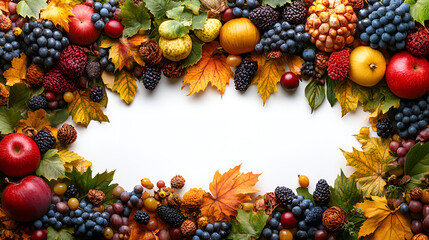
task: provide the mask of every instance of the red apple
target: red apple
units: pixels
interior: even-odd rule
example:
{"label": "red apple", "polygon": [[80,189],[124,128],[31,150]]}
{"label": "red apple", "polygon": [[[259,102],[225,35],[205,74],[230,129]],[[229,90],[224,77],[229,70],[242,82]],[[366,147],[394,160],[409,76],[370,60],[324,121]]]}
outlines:
{"label": "red apple", "polygon": [[11,183],[3,190],[1,201],[2,207],[11,218],[21,222],[28,222],[33,221],[43,216],[49,208],[52,196],[51,190],[47,183],[42,178],[32,175],[30,175],[16,182]]}
{"label": "red apple", "polygon": [[419,97],[425,94],[429,89],[429,61],[424,58],[425,57],[418,58],[405,51],[396,54],[392,57],[387,67],[386,74],[386,80],[389,87],[392,92],[399,97],[409,99],[414,99]]}
{"label": "red apple", "polygon": [[69,31],[68,36],[71,42],[76,44],[83,45],[89,45],[96,41],[101,34],[101,30],[97,30],[94,26],[93,22],[91,21],[91,17],[94,12],[93,8],[86,5],[76,5],[71,9],[74,16],[70,17],[69,27]]}
{"label": "red apple", "polygon": [[39,149],[35,142],[32,139],[25,135],[20,133],[14,133],[6,136],[0,143],[0,171],[8,176],[13,177],[18,177],[30,174],[35,171],[38,166],[40,162],[41,157]]}
{"label": "red apple", "polygon": [[123,31],[123,27],[121,23],[118,21],[114,19],[107,22],[104,28],[105,33],[110,37],[113,38],[117,38],[121,36]]}

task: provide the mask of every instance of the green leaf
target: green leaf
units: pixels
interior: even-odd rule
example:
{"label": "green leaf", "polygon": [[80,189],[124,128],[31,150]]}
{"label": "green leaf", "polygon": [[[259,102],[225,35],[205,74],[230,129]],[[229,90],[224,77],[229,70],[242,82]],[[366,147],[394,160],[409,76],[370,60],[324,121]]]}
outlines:
{"label": "green leaf", "polygon": [[[174,36],[174,38],[179,38],[185,36],[188,32],[188,31],[182,22],[180,22],[176,20],[170,20],[166,22],[161,26],[161,29],[168,29],[168,34],[170,37]],[[161,31],[159,35],[164,36]],[[165,26],[167,27],[164,27]]]}
{"label": "green leaf", "polygon": [[14,107],[12,108],[23,110],[27,108],[27,105],[26,105],[30,98],[30,91],[28,87],[27,87],[25,83],[17,83],[10,87],[9,106]]}
{"label": "green leaf", "polygon": [[202,55],[202,47],[204,44],[204,43],[193,35],[191,35],[192,43],[192,48],[191,52],[187,58],[181,61],[182,67],[187,67],[191,66],[195,64],[201,59]]}
{"label": "green leaf", "polygon": [[180,6],[181,3],[180,2],[164,0],[144,0],[146,7],[151,13],[155,18],[161,18],[166,16],[166,12],[169,10],[174,8]]}
{"label": "green leaf", "polygon": [[332,79],[328,76],[326,74],[325,83],[326,81],[327,93],[327,99],[331,106],[331,107],[335,104],[336,100],[335,95],[335,91],[334,91],[336,84],[337,86],[338,81]]}
{"label": "green leaf", "polygon": [[168,18],[174,19],[178,20],[182,14],[184,10],[184,7],[183,6],[179,6],[177,7],[176,7],[167,11],[166,14]]}
{"label": "green leaf", "polygon": [[184,26],[188,27],[192,26],[193,14],[190,10],[185,10],[181,16],[179,20]]}
{"label": "green leaf", "polygon": [[191,10],[192,11],[194,15],[198,15],[199,14],[200,6],[201,4],[199,0],[183,0],[183,3],[182,3],[186,8]]}
{"label": "green leaf", "polygon": [[41,10],[46,8],[47,6],[47,1],[45,0],[21,0],[17,5],[16,9],[18,14],[24,17],[34,18],[38,19]]}
{"label": "green leaf", "polygon": [[280,7],[284,5],[288,2],[291,2],[291,0],[263,0],[262,3],[263,6],[268,5],[274,8]]}
{"label": "green leaf", "polygon": [[429,20],[429,0],[417,0],[419,1],[413,0],[406,0],[405,3],[408,3],[410,6],[410,13],[413,19],[418,22],[422,24],[423,26],[425,25],[424,22],[425,20]]}
{"label": "green leaf", "polygon": [[346,212],[353,208],[355,204],[363,201],[363,195],[362,190],[358,189],[356,181],[354,176],[347,178],[341,169],[341,174],[337,176],[334,184],[334,188],[330,187],[331,191],[331,197],[330,206],[338,206],[342,208]]}
{"label": "green leaf", "polygon": [[65,181],[69,184],[74,184],[82,195],[86,195],[90,189],[95,189],[100,190],[104,192],[106,196],[106,198],[103,204],[105,207],[110,204],[114,202],[115,200],[112,195],[112,190],[119,184],[111,184],[115,171],[99,173],[92,177],[92,171],[89,167],[85,172],[80,172],[74,167],[71,173],[66,173],[67,180]]}
{"label": "green leaf", "polygon": [[203,29],[204,26],[208,16],[207,12],[203,12],[198,15],[194,15],[192,19],[192,29]]}
{"label": "green leaf", "polygon": [[47,114],[46,116],[49,121],[53,127],[54,127],[64,122],[68,119],[69,115],[67,108],[62,108],[64,109],[56,110],[52,111],[48,113]]}
{"label": "green leaf", "polygon": [[0,133],[3,134],[9,134],[14,132],[14,130],[18,125],[21,118],[21,112],[18,110],[13,108],[7,109],[6,107],[2,106],[0,108]]}
{"label": "green leaf", "polygon": [[409,151],[407,155],[407,157],[404,168],[404,174],[406,175],[410,175],[411,177],[412,182],[420,182],[420,178],[424,177],[429,171],[429,143],[422,144],[424,145],[418,144],[414,145]]}
{"label": "green leaf", "polygon": [[252,212],[254,211],[247,212],[239,208],[236,221],[231,221],[232,226],[231,231],[229,238],[236,240],[249,240],[253,238],[258,238],[260,235],[269,217],[264,210],[260,210],[256,213]]}
{"label": "green leaf", "polygon": [[312,112],[322,104],[324,100],[325,96],[325,89],[324,85],[321,85],[317,83],[314,79],[312,79],[305,89],[305,96],[307,99],[311,108],[311,112]]}
{"label": "green leaf", "polygon": [[144,4],[140,4],[140,6],[135,5],[131,0],[127,0],[122,6],[120,16],[122,20],[120,21],[124,27],[123,34],[124,37],[129,37],[133,36],[138,33],[139,30],[146,30],[150,29],[151,25],[151,21],[147,10],[144,6]]}
{"label": "green leaf", "polygon": [[314,199],[312,194],[310,194],[308,188],[300,187],[296,189],[297,195],[301,195],[306,199],[310,199],[314,204]]}
{"label": "green leaf", "polygon": [[58,154],[57,155],[58,150],[54,149],[50,149],[44,154],[43,155],[39,165],[37,169],[36,168],[36,173],[38,176],[42,176],[49,180],[57,179],[65,176],[65,169],[64,164],[61,160]]}
{"label": "green leaf", "polygon": [[364,105],[364,111],[368,111],[372,112],[376,111],[380,111],[383,113],[387,113],[392,107],[397,108],[399,107],[400,103],[400,99],[390,91],[385,81],[381,81],[380,83],[375,86],[371,88],[371,93],[369,96],[369,101],[367,101]]}
{"label": "green leaf", "polygon": [[73,228],[65,229],[61,229],[60,231],[56,231],[53,227],[48,227],[47,232],[47,240],[71,240],[76,239],[73,237],[74,231],[74,229]]}

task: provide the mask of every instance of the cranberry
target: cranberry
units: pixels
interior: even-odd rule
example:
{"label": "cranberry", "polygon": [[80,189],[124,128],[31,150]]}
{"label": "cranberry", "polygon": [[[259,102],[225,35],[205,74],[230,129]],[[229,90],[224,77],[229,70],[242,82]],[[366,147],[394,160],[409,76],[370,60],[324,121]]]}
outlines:
{"label": "cranberry", "polygon": [[287,72],[283,74],[280,81],[282,87],[287,90],[295,90],[299,85],[299,80],[297,76],[293,73],[291,72]]}

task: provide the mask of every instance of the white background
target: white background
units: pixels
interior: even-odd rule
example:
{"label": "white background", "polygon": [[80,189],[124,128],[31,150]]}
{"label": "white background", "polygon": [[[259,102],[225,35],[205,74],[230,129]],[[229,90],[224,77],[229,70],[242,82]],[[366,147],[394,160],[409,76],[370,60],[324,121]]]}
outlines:
{"label": "white background", "polygon": [[325,178],[331,185],[342,168],[348,177],[354,169],[346,166],[346,161],[339,148],[349,151],[354,147],[360,148],[359,144],[352,135],[358,133],[361,126],[367,125],[366,118],[368,114],[360,110],[354,113],[349,113],[341,119],[341,110],[338,103],[332,108],[326,100],[312,115],[304,94],[306,82],[302,82],[296,92],[292,93],[285,92],[278,84],[278,92],[271,95],[264,106],[254,84],[243,95],[235,90],[231,79],[222,98],[219,92],[209,86],[204,93],[187,96],[189,88],[180,89],[183,81],[163,78],[153,92],[146,90],[141,82],[137,82],[138,88],[134,102],[129,106],[119,99],[119,95],[108,92],[109,102],[104,112],[110,118],[110,123],[91,122],[88,128],[78,126],[78,140],[69,148],[93,162],[93,172],[116,169],[114,181],[130,190],[146,176],[155,184],[161,178],[168,184],[173,175],[180,174],[186,178],[186,184],[181,193],[192,187],[201,187],[207,191],[216,169],[222,173],[242,162],[242,172],[262,173],[256,186],[262,193],[273,191],[276,186],[283,185],[293,188],[298,187],[297,174],[307,175],[310,180],[310,188],[314,189],[316,182],[321,178]]}

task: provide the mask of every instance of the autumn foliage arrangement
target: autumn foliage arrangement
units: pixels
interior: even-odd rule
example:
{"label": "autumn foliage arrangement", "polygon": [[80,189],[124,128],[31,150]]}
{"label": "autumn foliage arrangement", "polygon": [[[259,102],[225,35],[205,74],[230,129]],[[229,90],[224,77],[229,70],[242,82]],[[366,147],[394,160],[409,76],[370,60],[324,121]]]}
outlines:
{"label": "autumn foliage arrangement", "polygon": [[[1,239],[206,239],[313,239],[317,240],[354,239],[429,239],[429,120],[429,99],[426,92],[429,87],[428,36],[429,2],[425,0],[348,1],[344,0],[261,0],[125,0],[0,0],[0,188],[1,192],[0,233]],[[91,121],[108,122],[109,118],[102,111],[107,105],[107,90],[117,93],[128,104],[132,104],[139,84],[149,91],[155,91],[163,76],[182,80],[182,89],[189,89],[189,95],[200,94],[210,85],[224,95],[232,78],[236,91],[251,91],[254,84],[264,106],[279,84],[287,90],[295,90],[302,81],[306,81],[305,96],[313,112],[326,98],[332,107],[338,101],[343,116],[361,106],[369,113],[370,128],[364,126],[355,137],[362,145],[361,149],[341,150],[347,162],[355,170],[349,178],[341,171],[332,186],[324,179],[317,180],[298,175],[299,188],[293,189],[282,183],[270,192],[262,193],[255,188],[261,174],[240,172],[241,164],[223,172],[217,170],[207,190],[186,186],[186,176],[176,175],[169,181],[144,179],[131,190],[112,183],[115,171],[92,174],[92,163],[67,148],[77,140],[77,130],[71,125],[62,123],[70,117],[76,123],[87,127]],[[308,185],[315,187],[311,194]]]}

